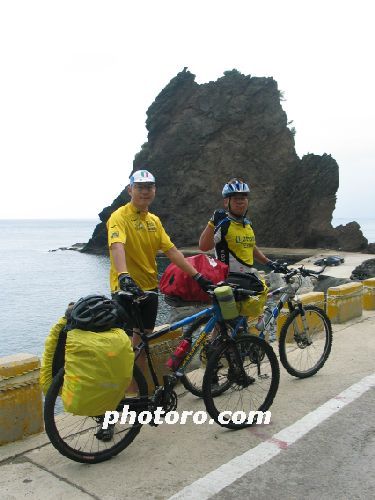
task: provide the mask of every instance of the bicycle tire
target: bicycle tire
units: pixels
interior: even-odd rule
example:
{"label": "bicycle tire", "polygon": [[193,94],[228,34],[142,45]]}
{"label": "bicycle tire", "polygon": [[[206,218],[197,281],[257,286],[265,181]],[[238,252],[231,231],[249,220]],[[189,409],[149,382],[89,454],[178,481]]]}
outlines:
{"label": "bicycle tire", "polygon": [[306,378],[315,375],[324,365],[330,354],[333,340],[331,323],[324,310],[316,306],[311,305],[303,306],[310,329],[310,334],[308,339],[304,333],[300,310],[296,309],[289,315],[280,332],[279,347],[280,361],[288,373],[293,376],[300,378]]}
{"label": "bicycle tire", "polygon": [[[276,356],[271,346],[263,340],[257,337],[249,335],[242,335],[235,340],[224,343],[213,353],[208,362],[203,383],[203,397],[207,411],[214,421],[220,426],[232,429],[238,429],[251,426],[254,422],[250,417],[250,412],[267,411],[272,404],[278,388],[280,375],[279,364]],[[214,396],[212,389],[212,378],[216,373],[230,381],[230,386],[221,396]],[[241,357],[246,376],[245,382],[241,381],[242,375],[236,375],[237,370],[232,360],[235,347]],[[225,411],[230,411],[233,417],[236,412],[240,411],[248,416],[246,421],[240,422],[231,418],[224,421],[218,416]],[[239,398],[236,400],[236,393]],[[243,404],[243,409],[239,408]]]}
{"label": "bicycle tire", "polygon": [[[194,395],[201,398],[203,397],[203,389],[202,389],[205,370],[206,370],[207,360],[214,348],[210,349],[210,343],[207,337],[206,337],[201,345],[194,354],[189,362],[189,363],[184,374],[181,378],[181,382],[188,391]],[[193,343],[198,338],[204,327],[211,318],[203,317],[191,325],[184,334],[185,337],[190,337]],[[226,390],[226,385],[222,384],[221,386],[216,385],[214,392],[215,396]]]}
{"label": "bicycle tire", "polygon": [[63,455],[76,462],[93,464],[105,461],[116,455],[130,445],[141,429],[142,425],[138,423],[136,418],[134,424],[120,424],[122,408],[128,401],[134,405],[138,401],[139,405],[134,406],[139,410],[146,409],[140,398],[147,398],[147,383],[140,369],[134,364],[133,378],[138,387],[138,393],[136,397],[130,399],[125,397],[118,405],[117,410],[121,414],[118,423],[113,426],[113,435],[109,442],[97,438],[96,434],[101,428],[102,417],[85,417],[63,412],[63,404],[60,396],[64,378],[64,372],[62,368],[55,377],[46,395],[44,407],[44,414],[45,430],[53,446]]}

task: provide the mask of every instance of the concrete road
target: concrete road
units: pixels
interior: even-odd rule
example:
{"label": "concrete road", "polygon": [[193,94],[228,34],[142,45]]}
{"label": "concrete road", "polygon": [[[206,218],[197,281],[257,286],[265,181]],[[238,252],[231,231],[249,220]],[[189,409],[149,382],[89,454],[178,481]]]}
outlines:
{"label": "concrete road", "polygon": [[219,499],[251,498],[260,500],[274,498],[289,500],[294,499],[332,499],[336,498],[365,499],[375,498],[375,387],[366,391],[363,395],[317,426],[292,446],[262,466],[248,473],[212,497]]}
{"label": "concrete road", "polygon": [[[140,498],[165,499],[175,495],[180,498],[207,498],[215,494],[222,499],[240,496],[258,498],[369,498],[373,497],[375,461],[374,450],[374,391],[370,386],[359,394],[356,390],[349,392],[357,395],[352,403],[336,396],[375,372],[375,312],[367,313],[357,321],[335,326],[332,353],[324,368],[314,377],[304,380],[295,380],[282,369],[280,387],[273,406],[271,424],[238,431],[230,431],[210,424],[163,425],[156,428],[145,426],[132,445],[114,459],[98,465],[79,465],[61,456],[48,442],[44,435],[0,448],[0,495],[2,499],[57,499],[85,498],[106,499]],[[233,482],[230,473],[224,475],[223,488],[209,491],[207,495],[199,494],[188,497],[185,488],[193,488],[196,482],[226,464],[247,453],[257,453],[260,445],[263,450],[263,465],[251,463],[237,468],[239,472]],[[203,410],[202,401],[186,393],[179,401],[179,410]],[[319,419],[320,410],[328,400],[339,405],[329,418]],[[300,433],[300,421],[304,418],[314,422],[312,428]],[[288,429],[294,429],[293,439],[289,437]]]}

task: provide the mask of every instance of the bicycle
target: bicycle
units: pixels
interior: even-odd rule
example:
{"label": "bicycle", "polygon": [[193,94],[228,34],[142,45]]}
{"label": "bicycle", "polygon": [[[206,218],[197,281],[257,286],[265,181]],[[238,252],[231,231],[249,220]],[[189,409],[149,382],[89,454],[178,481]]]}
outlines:
{"label": "bicycle", "polygon": [[[155,389],[152,395],[148,397],[148,387],[144,376],[135,363],[133,376],[137,391],[133,394],[124,396],[116,408],[120,415],[119,422],[111,426],[111,435],[104,440],[102,431],[104,416],[81,416],[64,413],[60,414],[63,404],[60,397],[64,378],[64,369],[55,376],[45,398],[44,414],[45,430],[53,446],[63,455],[75,461],[85,463],[96,463],[104,461],[114,456],[131,444],[140,431],[143,424],[137,419],[126,424],[121,422],[126,407],[138,415],[142,412],[148,411],[155,415],[156,408],[161,407],[167,413],[177,408],[177,395],[174,389],[176,382],[182,378],[196,353],[201,351],[204,340],[215,330],[215,336],[210,343],[212,351],[208,357],[206,373],[203,384],[203,397],[208,412],[216,422],[223,426],[238,429],[252,424],[250,423],[239,423],[229,418],[223,422],[218,421],[217,405],[212,400],[217,397],[222,410],[242,410],[248,414],[250,410],[257,411],[265,411],[270,407],[277,392],[279,380],[279,367],[277,358],[271,346],[263,340],[247,334],[247,318],[240,316],[234,320],[224,321],[214,293],[210,291],[214,303],[197,313],[187,317],[149,335],[143,334],[143,327],[139,312],[139,303],[145,297],[135,298],[130,294],[122,293],[124,299],[130,303],[140,330],[141,343],[135,348],[137,359],[144,350]],[[148,342],[187,325],[192,325],[184,334],[184,338],[192,338],[191,348],[177,369],[169,375],[164,375],[162,385],[155,374]],[[234,289],[234,295],[256,296],[256,292],[242,289]],[[198,325],[202,327],[199,335],[193,338],[193,333],[197,331]],[[154,417],[149,425],[157,425]],[[222,377],[226,371],[226,378]]]}
{"label": "bicycle", "polygon": [[314,375],[323,367],[330,354],[333,340],[331,322],[323,309],[313,305],[304,305],[296,296],[296,291],[301,285],[302,277],[317,277],[324,271],[325,267],[318,271],[308,270],[302,266],[296,269],[288,269],[285,265],[283,273],[286,285],[278,288],[268,293],[269,298],[282,294],[277,304],[269,313],[268,317],[264,319],[264,324],[259,335],[260,338],[265,339],[267,332],[275,326],[276,320],[285,304],[288,305],[289,313],[280,331],[279,344],[279,353],[281,363],[290,375],[300,378],[306,378]]}

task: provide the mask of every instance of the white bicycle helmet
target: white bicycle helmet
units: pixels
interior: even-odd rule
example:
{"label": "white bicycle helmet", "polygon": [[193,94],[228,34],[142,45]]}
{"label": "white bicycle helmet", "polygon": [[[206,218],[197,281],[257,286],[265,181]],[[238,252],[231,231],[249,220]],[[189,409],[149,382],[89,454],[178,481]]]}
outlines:
{"label": "white bicycle helmet", "polygon": [[145,170],[136,170],[130,177],[130,183],[131,187],[134,183],[155,183],[155,178],[149,171]]}
{"label": "white bicycle helmet", "polygon": [[223,188],[222,193],[223,198],[227,198],[233,196],[234,194],[241,193],[249,193],[250,191],[248,184],[244,183],[242,180],[238,179],[233,179],[226,183]]}

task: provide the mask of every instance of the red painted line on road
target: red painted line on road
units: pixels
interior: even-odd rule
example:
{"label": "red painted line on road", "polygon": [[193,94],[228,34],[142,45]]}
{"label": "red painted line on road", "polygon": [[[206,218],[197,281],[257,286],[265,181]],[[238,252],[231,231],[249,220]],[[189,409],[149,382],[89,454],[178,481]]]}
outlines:
{"label": "red painted line on road", "polygon": [[266,441],[275,444],[279,449],[283,449],[284,450],[288,448],[289,444],[288,442],[275,438],[269,433],[266,432],[261,429],[250,427],[249,430],[250,432],[264,441]]}
{"label": "red painted line on road", "polygon": [[289,444],[285,441],[280,440],[275,438],[271,438],[266,441],[273,443],[274,444],[279,448],[283,450],[286,450],[289,446]]}

